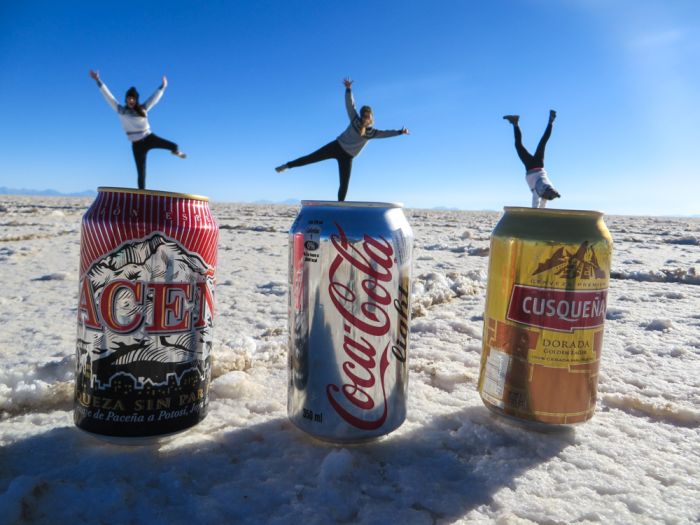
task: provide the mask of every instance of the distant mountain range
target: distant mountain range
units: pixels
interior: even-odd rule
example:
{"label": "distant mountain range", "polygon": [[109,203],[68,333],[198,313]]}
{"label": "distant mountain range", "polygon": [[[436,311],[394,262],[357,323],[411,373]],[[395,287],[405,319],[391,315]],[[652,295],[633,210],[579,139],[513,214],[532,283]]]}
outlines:
{"label": "distant mountain range", "polygon": [[[51,189],[38,190],[11,188],[0,186],[0,195],[18,195],[60,197],[95,197],[98,193],[93,190],[85,190],[80,192],[66,193]],[[301,204],[301,199],[295,198],[291,198],[280,201],[258,200],[251,202],[251,204],[272,205],[290,205],[295,206]],[[462,208],[453,207],[437,206],[429,209],[437,211],[460,211]],[[700,218],[700,214],[692,214],[690,215],[681,215],[681,217]],[[473,211],[498,212],[498,210],[482,209],[484,210],[471,210]]]}
{"label": "distant mountain range", "polygon": [[299,205],[301,202],[301,200],[296,198],[289,198],[282,201],[257,200],[252,202],[252,204],[258,204],[267,205],[271,204],[290,205]]}
{"label": "distant mountain range", "polygon": [[0,189],[0,195],[18,195],[41,196],[54,196],[58,197],[61,196],[84,197],[93,197],[98,194],[93,190],[86,190],[81,192],[63,193],[56,190],[50,189],[39,190],[27,189],[10,188],[2,186]]}
{"label": "distant mountain range", "polygon": [[[12,188],[0,186],[0,195],[16,195],[37,196],[60,197],[95,197],[98,193],[93,190],[86,190],[79,192],[66,193],[51,189],[46,189],[40,190],[21,188]],[[301,200],[297,198],[290,198],[281,201],[259,200],[253,201],[252,204],[266,204],[296,205],[300,204]]]}

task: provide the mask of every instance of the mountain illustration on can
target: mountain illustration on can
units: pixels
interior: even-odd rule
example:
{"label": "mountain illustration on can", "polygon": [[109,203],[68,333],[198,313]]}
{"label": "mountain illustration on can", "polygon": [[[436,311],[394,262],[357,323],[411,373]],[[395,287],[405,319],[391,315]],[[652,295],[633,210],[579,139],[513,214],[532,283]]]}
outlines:
{"label": "mountain illustration on can", "polygon": [[78,427],[91,433],[116,439],[152,438],[184,430],[205,418],[208,402],[214,310],[214,281],[218,227],[204,198],[160,192],[100,188],[98,197],[83,218],[81,234],[81,266],[78,309],[77,364],[74,419]]}

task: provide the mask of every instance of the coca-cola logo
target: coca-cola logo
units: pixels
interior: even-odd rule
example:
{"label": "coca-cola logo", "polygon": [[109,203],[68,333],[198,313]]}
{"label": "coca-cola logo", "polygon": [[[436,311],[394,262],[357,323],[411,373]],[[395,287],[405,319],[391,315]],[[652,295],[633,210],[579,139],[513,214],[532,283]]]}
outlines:
{"label": "coca-cola logo", "polygon": [[[376,238],[365,234],[361,243],[351,243],[340,225],[336,223],[338,234],[331,235],[331,242],[337,253],[328,270],[328,293],[332,303],[344,320],[344,335],[342,347],[346,359],[341,363],[345,381],[341,386],[331,383],[326,386],[327,396],[333,408],[346,422],[360,429],[371,430],[380,428],[384,423],[388,414],[385,385],[385,374],[390,363],[390,351],[398,360],[405,361],[406,341],[401,339],[407,332],[407,315],[402,306],[408,304],[408,294],[400,287],[400,293],[406,293],[406,298],[394,299],[390,291],[393,278],[394,250],[391,243],[382,237]],[[406,321],[406,330],[400,330],[396,344],[392,344],[390,331],[392,326],[389,308],[392,303]],[[360,283],[357,293],[350,287],[347,279],[340,278],[338,272],[349,267],[351,272],[355,273],[354,280]],[[369,412],[375,410],[379,402],[384,406],[382,412],[373,419]],[[372,392],[377,390],[376,383],[380,383],[382,399],[375,399]]]}
{"label": "coca-cola logo", "polygon": [[536,327],[564,332],[571,332],[576,329],[587,329],[602,326],[605,319],[607,290],[592,290],[578,291],[542,288],[519,285],[514,285],[507,314],[508,320]]}

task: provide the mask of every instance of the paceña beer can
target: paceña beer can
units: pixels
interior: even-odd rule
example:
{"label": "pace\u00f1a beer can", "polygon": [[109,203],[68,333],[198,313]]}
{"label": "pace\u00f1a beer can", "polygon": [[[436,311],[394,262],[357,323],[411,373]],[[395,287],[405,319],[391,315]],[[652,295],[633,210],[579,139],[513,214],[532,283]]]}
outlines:
{"label": "pace\u00f1a beer can", "polygon": [[214,307],[214,276],[217,258],[218,226],[204,197],[164,192],[103,187],[82,220],[77,342],[77,364],[74,417],[76,425],[83,430],[126,442],[173,433],[191,427],[205,417],[208,403]]}
{"label": "pace\u00f1a beer can", "polygon": [[400,426],[405,419],[408,378],[407,364],[410,315],[410,298],[413,234],[400,205],[383,203],[303,201],[301,209],[289,233],[289,349],[288,414],[292,422],[301,429],[320,439],[342,443],[362,442],[387,434]]}
{"label": "pace\u00f1a beer can", "polygon": [[484,404],[493,411],[542,427],[583,422],[592,417],[596,402],[599,365],[602,347],[612,249],[612,239],[600,212],[506,207],[505,213],[492,233],[480,374],[478,388]]}

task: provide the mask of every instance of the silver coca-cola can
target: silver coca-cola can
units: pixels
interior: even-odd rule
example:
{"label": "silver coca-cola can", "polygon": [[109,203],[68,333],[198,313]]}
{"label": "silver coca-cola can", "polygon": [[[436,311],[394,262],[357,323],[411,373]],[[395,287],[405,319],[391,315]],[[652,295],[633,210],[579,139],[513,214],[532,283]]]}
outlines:
{"label": "silver coca-cola can", "polygon": [[319,439],[341,443],[363,442],[385,435],[399,427],[406,418],[413,233],[400,204],[361,202],[302,201],[302,207],[289,232],[289,295],[288,414],[291,421],[302,430]]}

